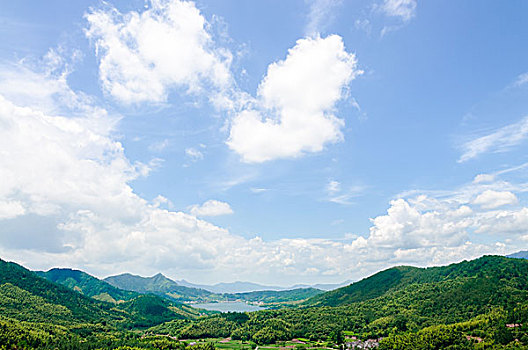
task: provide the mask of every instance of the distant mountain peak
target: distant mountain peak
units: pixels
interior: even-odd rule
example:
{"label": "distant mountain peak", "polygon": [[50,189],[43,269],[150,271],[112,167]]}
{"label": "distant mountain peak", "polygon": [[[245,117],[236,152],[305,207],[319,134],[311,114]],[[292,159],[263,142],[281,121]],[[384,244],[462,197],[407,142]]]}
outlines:
{"label": "distant mountain peak", "polygon": [[528,259],[528,250],[524,250],[508,255],[506,255],[506,257],[511,258],[515,258]]}

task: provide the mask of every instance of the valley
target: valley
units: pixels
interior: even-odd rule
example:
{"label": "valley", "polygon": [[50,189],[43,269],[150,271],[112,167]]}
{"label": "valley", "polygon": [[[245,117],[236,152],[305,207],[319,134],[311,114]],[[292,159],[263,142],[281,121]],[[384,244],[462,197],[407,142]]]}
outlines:
{"label": "valley", "polygon": [[[272,348],[276,347],[325,348],[374,344],[381,349],[444,349],[524,348],[528,341],[528,260],[485,255],[478,259],[439,267],[423,268],[400,266],[387,269],[355,283],[327,292],[304,289],[288,291],[264,291],[232,294],[228,297],[243,303],[257,300],[279,303],[276,308],[251,312],[218,312],[195,308],[177,301],[173,294],[176,286],[161,274],[146,280],[135,278],[128,281],[127,287],[135,291],[122,289],[80,271],[65,269],[53,269],[47,272],[32,272],[15,263],[0,261],[0,323],[2,343],[24,349],[60,348],[99,349],[121,349],[125,346],[141,349],[219,348]],[[198,289],[192,296],[205,292]]]}

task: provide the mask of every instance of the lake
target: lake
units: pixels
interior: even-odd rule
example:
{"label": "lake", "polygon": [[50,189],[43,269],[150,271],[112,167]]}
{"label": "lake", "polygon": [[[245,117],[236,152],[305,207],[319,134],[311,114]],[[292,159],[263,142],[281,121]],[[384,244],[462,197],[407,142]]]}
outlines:
{"label": "lake", "polygon": [[238,302],[228,302],[208,303],[204,303],[188,304],[195,308],[199,308],[209,310],[224,312],[247,312],[263,310],[266,308],[236,301]]}

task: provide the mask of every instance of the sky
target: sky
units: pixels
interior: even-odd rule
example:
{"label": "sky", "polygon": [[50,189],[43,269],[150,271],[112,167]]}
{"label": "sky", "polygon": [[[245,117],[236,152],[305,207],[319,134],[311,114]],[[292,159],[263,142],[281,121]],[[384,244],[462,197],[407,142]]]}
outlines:
{"label": "sky", "polygon": [[148,276],[160,272],[170,277],[198,283],[214,283],[240,280],[284,286],[300,283],[333,283],[359,279],[395,265],[435,266],[491,254],[507,254],[528,248],[528,26],[528,2],[520,0],[504,1],[336,0],[248,1],[236,0],[10,1],[0,0],[0,256],[36,270],[70,266],[100,277],[126,272]]}

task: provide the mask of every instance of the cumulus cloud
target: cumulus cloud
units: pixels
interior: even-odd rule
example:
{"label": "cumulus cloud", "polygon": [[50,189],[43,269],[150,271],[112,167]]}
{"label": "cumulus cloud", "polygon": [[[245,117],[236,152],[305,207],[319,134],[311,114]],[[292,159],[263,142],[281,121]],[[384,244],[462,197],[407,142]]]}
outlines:
{"label": "cumulus cloud", "polygon": [[23,205],[18,201],[0,201],[0,219],[8,219],[17,217],[26,213],[26,211]]}
{"label": "cumulus cloud", "polygon": [[512,192],[506,191],[499,191],[487,190],[482,193],[476,197],[473,203],[479,205],[484,209],[492,209],[507,205],[516,204],[518,201],[517,197]]}
{"label": "cumulus cloud", "polygon": [[[495,235],[498,239],[527,236],[528,209],[508,210],[485,210],[481,206],[471,209],[471,200],[486,190],[503,191],[508,185],[500,182],[471,184],[442,199],[425,195],[392,200],[386,214],[372,218],[372,226],[366,236],[351,236],[339,241],[324,239],[285,239],[266,241],[260,238],[244,238],[196,217],[233,212],[227,203],[212,200],[191,208],[189,214],[163,209],[159,206],[169,201],[162,196],[150,202],[134,194],[128,182],[139,174],[125,156],[121,145],[113,139],[110,129],[106,132],[91,118],[52,116],[33,108],[18,106],[2,97],[0,101],[0,174],[3,180],[0,189],[0,212],[3,230],[18,217],[29,223],[28,214],[46,218],[46,238],[41,245],[0,245],[0,252],[4,258],[15,260],[35,268],[46,268],[59,265],[81,268],[100,276],[122,271],[147,274],[162,271],[171,276],[216,281],[236,278],[255,279],[255,271],[259,272],[259,281],[284,283],[361,277],[393,264],[405,263],[422,265],[441,264],[484,254],[505,252],[509,246],[472,242],[468,234],[480,228],[477,234]],[[24,241],[38,242],[40,232],[28,230]],[[327,190],[337,194],[343,186],[335,181],[329,182]]]}
{"label": "cumulus cloud", "polygon": [[[502,210],[498,207],[487,209],[479,205],[471,209],[472,200],[487,190],[516,192],[515,186],[500,181],[473,183],[442,198],[425,195],[394,199],[385,214],[373,218],[371,227],[366,236],[351,236],[339,241],[324,239],[284,239],[267,241],[258,237],[247,239],[196,217],[231,213],[233,209],[226,203],[211,200],[190,209],[190,214],[163,209],[162,204],[171,203],[162,195],[150,202],[135,194],[129,184],[135,177],[148,174],[148,170],[127,160],[122,145],[112,137],[118,119],[110,116],[103,110],[90,105],[91,100],[79,97],[65,85],[58,84],[67,90],[53,95],[76,97],[71,99],[43,96],[42,105],[30,99],[25,107],[2,96],[0,102],[0,213],[1,227],[0,253],[4,258],[13,259],[34,268],[47,268],[59,265],[81,268],[100,276],[125,271],[147,274],[162,271],[171,276],[216,281],[238,278],[255,279],[255,271],[259,271],[259,281],[285,283],[361,277],[393,264],[405,263],[423,265],[440,264],[490,253],[505,252],[509,246],[474,242],[470,240],[470,232],[495,236],[498,242],[506,238],[516,240],[527,236],[527,208]],[[328,193],[339,195],[345,187],[333,179],[327,186]],[[61,116],[47,111],[49,100],[58,105],[50,110],[63,111]],[[34,73],[41,80],[53,80],[58,78]],[[84,101],[84,107],[77,103],[75,108],[67,107],[71,101]],[[41,86],[59,86],[51,81]],[[17,239],[32,243],[15,244]],[[21,78],[31,76],[23,71]],[[70,100],[64,107],[60,101]]]}
{"label": "cumulus cloud", "polygon": [[484,136],[478,137],[466,142],[461,145],[462,154],[458,161],[460,163],[475,158],[481,154],[490,152],[495,153],[505,152],[524,141],[528,136],[528,117],[524,117],[518,122],[500,128]]}
{"label": "cumulus cloud", "polygon": [[346,52],[342,38],[336,35],[332,35],[325,38],[320,37],[300,39],[288,53],[286,59],[269,65],[266,76],[258,87],[258,97],[253,106],[242,111],[234,117],[227,143],[229,147],[242,156],[243,161],[258,163],[280,158],[298,157],[307,152],[317,152],[322,150],[326,144],[340,141],[344,138],[341,130],[345,122],[334,115],[335,104],[345,96],[346,86],[358,75],[362,73],[357,67],[357,61],[354,54]]}
{"label": "cumulus cloud", "polygon": [[401,199],[391,201],[387,214],[372,219],[373,225],[370,229],[370,234],[368,241],[375,246],[411,249],[430,247],[449,247],[462,245],[467,237],[467,229],[473,222],[467,217],[472,214],[472,210],[467,206],[446,207],[441,203],[430,202],[425,209],[419,205],[429,198],[419,197],[417,203],[411,205],[408,201]]}
{"label": "cumulus cloud", "polygon": [[147,165],[131,164],[124,155],[122,145],[111,138],[112,124],[104,117],[100,119],[91,117],[75,118],[47,115],[40,111],[30,108],[17,106],[0,95],[0,176],[2,180],[0,186],[0,198],[9,202],[10,212],[21,215],[25,213],[46,214],[60,212],[63,206],[74,207],[81,206],[95,210],[102,210],[125,216],[130,215],[138,209],[129,199],[130,187],[125,183],[140,176],[142,172],[148,173]]}
{"label": "cumulus cloud", "polygon": [[192,215],[200,217],[213,216],[217,216],[233,214],[233,210],[228,203],[215,200],[209,200],[201,205],[195,205],[191,206],[189,211]]}
{"label": "cumulus cloud", "polygon": [[[210,282],[238,278],[287,284],[331,278],[358,278],[394,264],[409,263],[421,265],[441,264],[488,253],[503,253],[514,246],[502,242],[527,239],[528,208],[505,207],[473,202],[488,191],[499,192],[502,202],[527,189],[497,179],[499,173],[441,195],[416,193],[412,196],[399,196],[389,203],[386,213],[373,218],[370,230],[363,235],[351,235],[342,240],[318,239],[290,239],[268,240],[242,237],[197,217],[232,212],[228,203],[208,201],[184,213],[162,208],[171,204],[163,195],[149,201],[136,194],[129,183],[139,176],[147,176],[152,166],[129,161],[115,133],[120,118],[111,115],[88,96],[72,90],[67,83],[67,71],[60,72],[61,58],[51,52],[49,69],[35,71],[19,64],[0,68],[0,242],[0,255],[39,269],[60,265],[81,268],[100,276],[123,271],[146,274],[162,271],[171,276]],[[359,74],[354,55],[346,52],[341,38],[335,35],[324,38],[317,37],[299,40],[285,60],[272,64],[249,107],[235,115],[228,144],[247,161],[256,162],[299,155],[320,150],[325,144],[341,140],[343,121],[334,116],[335,105],[345,94],[347,84]],[[194,92],[209,84],[221,90],[225,80],[203,77],[213,71],[216,63],[225,68],[228,62],[214,59],[217,52],[209,41],[198,47],[211,55],[211,64],[191,65],[192,74],[179,76],[168,68],[162,58],[145,56],[141,34],[167,30],[170,34],[193,27],[196,31],[184,31],[203,39],[204,21],[192,3],[154,1],[152,8],[141,13],[120,14],[114,9],[93,11],[87,18],[90,24],[88,32],[99,51],[101,78],[108,93],[123,101],[163,101],[171,87],[180,87]],[[347,188],[334,179],[327,188],[329,194],[341,195]],[[184,10],[192,24],[173,20]],[[479,236],[493,237],[487,240],[478,240]],[[266,190],[254,188],[255,194]],[[130,65],[120,65],[130,59]]]}
{"label": "cumulus cloud", "polygon": [[104,90],[118,100],[127,104],[146,102],[162,102],[166,100],[170,88],[180,88],[191,94],[211,90],[207,93],[211,96],[231,85],[231,74],[229,68],[233,56],[228,50],[216,47],[207,29],[208,23],[193,2],[176,0],[152,0],[149,9],[140,13],[133,11],[123,14],[113,7],[95,10],[85,15],[89,24],[85,35],[93,41],[99,60],[99,73]]}
{"label": "cumulus cloud", "polygon": [[191,1],[152,0],[150,8],[141,12],[133,11],[123,14],[111,6],[93,10],[86,15],[88,26],[86,34],[94,44],[99,61],[100,78],[104,90],[118,100],[126,104],[166,101],[171,89],[190,94],[206,96],[214,106],[232,116],[228,146],[241,155],[244,162],[262,162],[274,159],[298,157],[305,153],[321,151],[326,144],[338,142],[343,139],[342,129],[345,122],[335,115],[335,104],[346,96],[346,86],[361,72],[357,67],[355,55],[346,51],[341,37],[333,35],[321,39],[314,30],[328,14],[328,5],[336,6],[337,1],[316,1],[311,4],[310,22],[314,32],[310,38],[298,40],[285,59],[269,65],[266,77],[260,82],[256,99],[237,88],[230,68],[233,55],[228,49],[218,47],[210,31],[211,26]]}

